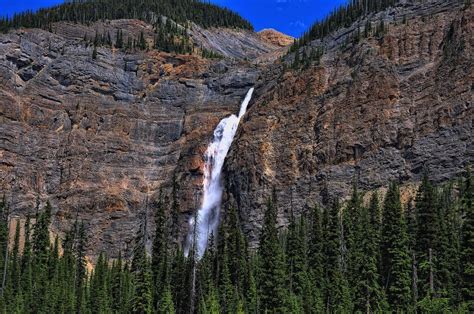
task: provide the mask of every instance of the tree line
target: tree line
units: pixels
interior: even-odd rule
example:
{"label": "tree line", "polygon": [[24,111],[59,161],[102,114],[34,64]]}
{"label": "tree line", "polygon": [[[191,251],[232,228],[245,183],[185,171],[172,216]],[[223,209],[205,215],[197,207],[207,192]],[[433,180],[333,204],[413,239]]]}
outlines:
{"label": "tree line", "polygon": [[[115,0],[90,0],[68,2],[52,8],[42,9],[36,12],[25,12],[16,14],[11,17],[0,17],[0,32],[5,32],[12,28],[27,27],[34,27],[46,29],[52,33],[52,22],[66,21],[87,24],[102,20],[125,19],[141,19],[152,25],[154,29],[153,44],[148,44],[142,31],[137,39],[130,35],[125,38],[121,29],[117,29],[115,35],[108,32],[101,33],[96,32],[95,37],[90,37],[85,33],[83,40],[87,46],[93,46],[93,58],[97,58],[97,46],[112,47],[128,52],[140,50],[156,49],[171,53],[190,54],[195,50],[188,33],[188,26],[193,22],[204,27],[226,27],[252,29],[251,24],[230,10],[196,0],[182,0],[178,1],[166,0],[162,1],[144,0],[139,1]],[[202,51],[202,57],[214,58],[218,55],[211,51]]]}
{"label": "tree line", "polygon": [[[369,17],[366,22],[364,27],[364,31],[361,35],[360,29],[357,29],[355,33],[346,40],[349,41],[358,41],[361,36],[367,38],[372,31],[372,22],[370,18],[374,14],[391,7],[395,6],[401,2],[400,0],[350,0],[348,3],[337,8],[323,19],[313,24],[300,38],[296,39],[287,53],[292,53],[297,52],[302,48],[309,45],[312,41],[323,38],[344,27],[349,27],[355,22],[359,21],[365,17]],[[382,36],[385,31],[383,17],[378,21],[372,21],[378,24],[375,29],[375,36]],[[468,8],[471,4],[471,0],[458,0],[458,2],[464,2],[464,9]],[[423,3],[423,0],[413,0],[410,2],[419,2]],[[403,16],[403,23],[406,23],[406,16]]]}
{"label": "tree line", "polygon": [[298,313],[374,313],[397,312],[447,313],[451,312],[466,313],[473,311],[474,242],[474,180],[469,171],[459,180],[436,186],[425,175],[414,198],[402,204],[399,186],[391,182],[383,199],[376,192],[366,196],[354,185],[350,198],[342,205],[336,198],[326,207],[314,206],[298,217],[291,212],[288,228],[277,229],[278,201],[274,195],[268,199],[258,249],[251,250],[242,231],[237,211],[232,207],[227,210],[216,236],[211,235],[208,248],[203,257],[198,259],[192,247],[188,256],[171,240],[176,232],[176,216],[179,210],[175,182],[171,200],[161,194],[150,206],[154,211],[154,237],[151,241],[151,253],[147,249],[149,223],[145,214],[137,231],[131,256],[125,257],[121,252],[116,259],[108,259],[105,253],[101,253],[94,268],[90,271],[86,265],[87,225],[77,220],[61,240],[57,237],[51,242],[49,230],[52,208],[48,202],[41,210],[38,205],[33,224],[28,215],[21,235],[19,222],[8,247],[8,204],[4,199],[0,204],[0,265],[5,265],[0,300],[1,313]]}
{"label": "tree line", "polygon": [[154,30],[153,43],[149,44],[143,31],[136,38],[132,35],[125,37],[122,29],[117,29],[113,36],[109,31],[101,33],[96,32],[94,37],[89,37],[86,32],[82,40],[87,47],[92,46],[94,50],[93,55],[94,60],[97,53],[97,47],[104,47],[120,49],[125,52],[146,51],[146,50],[155,49],[169,53],[190,54],[194,52],[194,47],[188,34],[188,29],[167,19],[166,21],[159,19],[154,25]]}
{"label": "tree line", "polygon": [[10,17],[4,17],[0,18],[0,31],[4,32],[12,28],[26,27],[29,28],[38,28],[49,29],[52,23],[64,21],[86,24],[102,20],[129,19],[139,19],[149,23],[153,24],[163,16],[167,17],[178,23],[186,23],[190,21],[207,28],[212,27],[223,27],[253,29],[252,25],[246,20],[231,10],[199,0],[162,0],[158,1],[152,0],[74,0],[49,8],[41,9],[35,12],[29,11],[18,13]]}
{"label": "tree line", "polygon": [[315,23],[290,47],[290,52],[294,52],[305,46],[312,41],[317,39],[321,39],[333,32],[343,27],[349,27],[357,20],[372,13],[378,12],[387,8],[393,6],[399,2],[399,0],[351,0],[345,5],[339,7],[322,20]]}

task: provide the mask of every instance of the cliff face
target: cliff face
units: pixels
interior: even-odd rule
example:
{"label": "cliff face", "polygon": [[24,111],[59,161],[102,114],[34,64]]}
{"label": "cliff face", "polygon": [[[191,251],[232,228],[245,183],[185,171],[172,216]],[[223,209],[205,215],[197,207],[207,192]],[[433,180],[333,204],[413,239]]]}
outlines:
{"label": "cliff face", "polygon": [[292,37],[277,31],[273,29],[265,29],[258,32],[259,37],[266,42],[281,47],[286,47],[294,43],[294,38]]}
{"label": "cliff face", "polygon": [[[136,20],[121,20],[86,26],[67,23],[53,24],[53,33],[36,29],[13,31],[0,37],[0,188],[10,202],[15,215],[33,214],[37,196],[43,203],[49,199],[54,209],[53,232],[62,232],[77,218],[84,221],[88,227],[90,255],[105,250],[113,256],[129,244],[139,224],[139,215],[144,212],[146,198],[153,199],[161,188],[168,194],[173,176],[180,182],[179,197],[183,213],[194,209],[193,192],[200,187],[202,156],[214,128],[222,117],[238,111],[242,98],[257,79],[258,69],[242,61],[226,59],[213,61],[194,56],[175,56],[155,51],[127,54],[114,49],[98,48],[97,59],[92,58],[92,47],[87,47],[82,39],[85,35],[93,38],[97,29],[100,34],[107,31],[114,35],[116,28],[123,29],[125,36],[143,31],[148,41],[152,42],[151,26]],[[240,52],[258,53],[251,47],[245,47],[228,35],[227,43],[223,38],[213,44],[240,46]],[[181,216],[182,233],[186,231],[187,214]],[[271,47],[265,44],[262,52],[269,52]],[[221,35],[226,32],[237,33],[233,30],[219,30]],[[257,35],[248,40],[255,44]],[[150,221],[154,214],[149,210]]]}
{"label": "cliff face", "polygon": [[[440,181],[453,177],[468,163],[474,163],[473,130],[473,9],[463,9],[459,1],[432,0],[421,4],[405,4],[370,17],[375,26],[382,18],[389,27],[382,37],[369,36],[356,43],[347,39],[366,24],[364,20],[311,45],[326,47],[321,63],[301,71],[285,70],[278,58],[287,52],[272,36],[227,29],[202,29],[194,24],[189,31],[195,45],[218,52],[224,60],[208,60],[196,56],[172,55],[155,51],[127,53],[108,48],[98,48],[96,60],[92,58],[93,49],[81,39],[108,31],[113,37],[117,29],[136,38],[142,31],[150,45],[153,41],[153,27],[141,21],[123,20],[100,22],[88,26],[69,23],[54,23],[51,32],[35,29],[13,31],[0,37],[0,190],[5,193],[16,216],[34,212],[35,200],[50,200],[54,209],[53,232],[64,232],[77,217],[88,226],[90,255],[106,250],[112,258],[119,250],[128,248],[146,210],[145,202],[155,198],[161,188],[169,196],[173,176],[180,185],[178,193],[181,214],[177,223],[178,241],[187,232],[189,215],[195,210],[195,195],[201,189],[203,154],[214,129],[222,117],[236,112],[248,89],[255,85],[256,89],[247,114],[243,118],[225,166],[226,205],[236,205],[240,212],[244,230],[255,245],[258,238],[265,202],[274,188],[277,192],[280,225],[286,224],[291,203],[297,213],[317,202],[325,202],[331,196],[345,197],[355,176],[363,189],[376,189],[388,181],[417,182],[424,166],[428,167],[434,179]],[[154,214],[148,210],[150,221]]]}
{"label": "cliff face", "polygon": [[280,225],[287,224],[291,203],[296,214],[317,203],[324,203],[330,197],[345,197],[355,177],[362,190],[376,189],[391,180],[405,183],[419,180],[424,167],[428,168],[434,181],[442,181],[454,177],[468,164],[474,162],[473,125],[474,112],[473,99],[473,8],[465,9],[456,2],[432,1],[421,5],[407,5],[372,16],[375,25],[382,18],[389,29],[382,38],[371,36],[356,43],[347,39],[360,27],[365,26],[365,20],[322,41],[312,42],[313,46],[324,46],[326,51],[320,64],[299,72],[285,71],[275,65],[257,84],[258,97],[244,119],[226,163],[226,183],[228,204],[239,208],[245,231],[254,245],[258,237],[267,198],[276,190]]}

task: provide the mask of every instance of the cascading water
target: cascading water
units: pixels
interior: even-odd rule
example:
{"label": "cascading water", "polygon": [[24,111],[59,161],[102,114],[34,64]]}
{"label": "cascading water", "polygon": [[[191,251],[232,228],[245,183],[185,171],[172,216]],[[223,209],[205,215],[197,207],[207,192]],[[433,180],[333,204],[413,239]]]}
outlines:
{"label": "cascading water", "polygon": [[211,233],[216,234],[219,221],[220,207],[223,189],[221,176],[223,164],[236,132],[241,118],[245,114],[255,88],[251,88],[248,92],[241,106],[238,117],[234,114],[221,120],[214,131],[213,138],[206,151],[204,157],[205,163],[204,167],[203,196],[201,206],[197,213],[197,226],[195,223],[195,217],[191,218],[190,223],[190,229],[187,240],[186,253],[195,245],[196,254],[198,258],[202,257],[207,247],[208,241]]}

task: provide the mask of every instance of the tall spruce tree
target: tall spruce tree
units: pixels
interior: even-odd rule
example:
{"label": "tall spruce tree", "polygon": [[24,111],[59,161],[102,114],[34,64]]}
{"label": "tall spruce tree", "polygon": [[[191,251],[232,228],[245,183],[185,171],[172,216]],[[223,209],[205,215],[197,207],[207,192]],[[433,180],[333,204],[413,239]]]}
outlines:
{"label": "tall spruce tree", "polygon": [[380,276],[378,270],[378,240],[376,228],[371,221],[371,215],[369,215],[369,209],[363,206],[361,209],[361,216],[359,221],[360,227],[360,233],[356,241],[359,250],[358,254],[354,256],[356,268],[354,270],[357,274],[357,280],[352,287],[354,294],[354,303],[356,311],[370,313],[383,312],[386,308],[383,289],[380,285]]}
{"label": "tall spruce tree", "polygon": [[162,191],[160,191],[158,199],[155,205],[155,234],[153,242],[151,267],[153,276],[153,303],[156,309],[161,300],[163,289],[166,288],[165,279],[168,266],[167,265],[167,260],[168,250],[167,245],[168,237],[166,212],[165,207],[166,207],[163,196]]}
{"label": "tall spruce tree", "polygon": [[260,268],[259,272],[260,276],[258,285],[259,289],[259,293],[261,300],[261,311],[275,313],[286,312],[285,303],[286,295],[287,291],[285,285],[286,278],[285,269],[284,253],[278,238],[278,232],[276,227],[277,219],[277,210],[275,205],[270,198],[267,202],[267,208],[265,213],[262,231],[260,239],[259,256],[260,264]]}
{"label": "tall spruce tree", "polygon": [[133,256],[131,268],[131,271],[133,275],[134,285],[134,291],[132,303],[132,313],[153,313],[153,303],[152,276],[149,259],[146,252],[147,230],[147,213],[145,212],[144,218],[135,238],[135,246],[133,252]]}
{"label": "tall spruce tree", "polygon": [[315,284],[317,289],[321,289],[324,287],[322,285],[324,277],[323,276],[323,265],[324,259],[323,250],[323,246],[322,215],[321,210],[318,206],[314,206],[310,213],[309,243],[308,253],[309,267],[311,275],[312,280]]}
{"label": "tall spruce tree", "polygon": [[436,282],[438,296],[449,299],[451,304],[456,304],[460,303],[461,297],[459,284],[461,281],[459,276],[461,267],[459,258],[460,242],[460,231],[461,221],[459,211],[459,205],[456,199],[453,182],[449,182],[440,188],[439,199],[439,227],[437,243],[437,256],[436,267],[437,271]]}
{"label": "tall spruce tree", "polygon": [[48,200],[42,212],[38,214],[34,228],[32,245],[33,251],[33,294],[36,300],[32,304],[34,311],[47,311],[47,299],[48,291],[47,287],[48,279],[48,259],[50,251],[50,237],[49,230],[52,208]]}
{"label": "tall spruce tree", "polygon": [[[347,204],[343,210],[343,220],[341,233],[342,243],[342,253],[343,271],[348,281],[349,287],[356,287],[362,280],[360,270],[362,266],[361,263],[364,263],[363,249],[364,234],[362,218],[363,196],[358,189],[357,184],[353,184],[351,196]],[[353,288],[351,291],[352,294],[357,293]],[[356,296],[352,295],[354,300]]]}
{"label": "tall spruce tree", "polygon": [[417,193],[416,202],[417,230],[415,248],[415,253],[418,266],[418,277],[419,281],[418,286],[419,293],[421,297],[425,297],[428,293],[433,294],[434,284],[434,273],[435,260],[437,256],[438,241],[439,237],[438,231],[440,226],[437,200],[438,198],[435,187],[429,181],[427,173],[425,173]]}
{"label": "tall spruce tree", "polygon": [[324,293],[325,311],[331,312],[332,311],[343,313],[352,311],[352,305],[350,291],[346,277],[344,275],[342,261],[343,257],[342,238],[341,234],[342,226],[342,219],[340,211],[340,205],[338,200],[334,200],[332,205],[325,212],[325,222],[324,233],[325,249],[324,247],[325,262],[324,266],[325,272],[325,289]]}
{"label": "tall spruce tree", "polygon": [[[8,226],[8,221],[9,209],[5,197],[4,195],[0,201],[0,267],[3,280],[3,273],[4,269],[7,265],[7,259],[6,257],[8,253],[8,237],[9,233]],[[3,294],[3,283],[0,288]]]}
{"label": "tall spruce tree", "polygon": [[247,266],[248,256],[246,240],[241,230],[238,214],[236,208],[231,206],[226,216],[227,230],[227,235],[226,239],[228,254],[227,254],[229,262],[229,269],[233,285],[238,288],[238,293],[243,293],[247,288],[248,279],[247,274]]}
{"label": "tall spruce tree", "polygon": [[308,287],[306,287],[308,280],[307,250],[306,231],[306,224],[302,215],[300,218],[298,223],[297,219],[291,214],[288,230],[286,245],[287,274],[289,279],[289,288],[296,296],[302,296],[305,291]]}
{"label": "tall spruce tree", "polygon": [[393,311],[404,311],[409,307],[411,298],[411,279],[411,263],[408,245],[408,239],[405,221],[402,210],[398,185],[391,183],[385,197],[382,220],[381,262],[382,280],[386,293],[388,303]]}
{"label": "tall spruce tree", "polygon": [[464,218],[462,225],[461,234],[460,261],[461,267],[461,289],[463,301],[466,303],[467,310],[470,312],[474,311],[474,180],[469,168],[463,185],[462,202],[462,211]]}

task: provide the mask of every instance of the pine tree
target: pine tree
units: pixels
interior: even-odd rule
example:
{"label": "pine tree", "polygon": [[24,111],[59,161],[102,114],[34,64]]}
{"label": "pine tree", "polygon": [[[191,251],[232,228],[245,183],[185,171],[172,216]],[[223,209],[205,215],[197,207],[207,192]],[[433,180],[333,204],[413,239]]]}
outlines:
{"label": "pine tree", "polygon": [[280,245],[278,237],[278,232],[276,228],[277,210],[271,199],[267,201],[267,209],[265,213],[263,227],[260,239],[259,256],[260,264],[259,293],[261,300],[261,311],[274,312],[285,312],[285,306],[284,302],[286,294],[285,283],[286,276],[285,271],[284,253]]}
{"label": "pine tree", "polygon": [[[361,234],[357,240],[360,253],[356,257],[355,265],[358,267],[354,270],[358,275],[358,280],[354,284],[353,289],[355,297],[355,307],[356,311],[369,313],[378,312],[383,312],[385,309],[385,303],[383,290],[380,284],[380,278],[378,270],[378,239],[376,229],[377,226],[372,224],[370,212],[366,207],[361,207],[361,216],[359,221]],[[375,200],[371,202],[374,202],[371,206],[375,206]]]}
{"label": "pine tree", "polygon": [[33,285],[35,301],[31,303],[34,311],[47,311],[47,299],[48,291],[47,287],[48,279],[48,259],[50,251],[50,246],[49,227],[51,220],[51,213],[52,209],[49,200],[43,210],[37,217],[34,229],[32,245],[33,249]]}
{"label": "pine tree", "polygon": [[324,299],[326,311],[333,311],[343,313],[352,311],[352,305],[349,286],[343,272],[342,259],[342,241],[341,230],[342,223],[340,213],[340,207],[339,203],[336,199],[330,208],[325,210],[325,220],[324,233],[325,249],[324,247],[325,262],[324,266],[325,272],[325,284]]}
{"label": "pine tree", "polygon": [[307,250],[306,243],[306,228],[304,219],[302,216],[298,224],[293,214],[291,215],[286,244],[286,250],[287,272],[289,279],[289,285],[290,291],[294,292],[298,296],[302,296],[306,288],[305,286],[308,280]]}
{"label": "pine tree", "polygon": [[32,261],[31,236],[31,228],[30,217],[31,216],[27,215],[24,228],[25,230],[24,243],[23,254],[21,258],[21,278],[20,282],[22,291],[24,296],[22,301],[25,303],[25,307],[29,307],[30,303],[33,297],[33,286]]}
{"label": "pine tree", "polygon": [[146,252],[146,216],[139,230],[135,239],[135,245],[131,270],[133,275],[135,290],[132,303],[132,313],[152,313],[153,309],[152,276],[149,261]]}
{"label": "pine tree", "polygon": [[220,303],[222,306],[222,311],[225,313],[232,313],[233,298],[234,294],[234,289],[232,284],[230,271],[229,266],[229,261],[228,254],[227,243],[224,244],[224,249],[222,261],[220,265],[219,274],[219,283],[218,288],[219,286]]}
{"label": "pine tree", "polygon": [[438,286],[437,293],[439,297],[448,297],[451,304],[459,304],[461,300],[460,288],[459,284],[461,280],[459,276],[461,266],[459,257],[460,243],[460,238],[459,238],[461,222],[458,205],[454,191],[454,185],[450,182],[442,187],[439,194],[439,227],[437,243],[437,247],[438,257],[436,262],[437,276],[436,286]]}
{"label": "pine tree", "polygon": [[175,302],[175,309],[177,313],[182,313],[186,312],[185,310],[186,304],[189,300],[188,294],[190,290],[190,286],[188,285],[187,270],[187,265],[184,253],[179,247],[175,252],[172,259],[171,274],[171,288],[173,299]]}
{"label": "pine tree", "polygon": [[238,292],[241,293],[246,290],[245,284],[248,280],[247,275],[247,262],[248,254],[246,241],[242,233],[237,212],[234,207],[231,207],[228,212],[227,219],[227,233],[226,241],[228,253],[227,255],[229,262],[229,269],[233,285],[238,287]]}
{"label": "pine tree", "polygon": [[461,235],[460,257],[461,261],[461,289],[463,300],[467,305],[467,310],[470,312],[474,311],[474,181],[470,170],[468,167],[467,176],[463,184],[462,207],[462,212],[464,216],[464,220],[462,224]]}
{"label": "pine tree", "polygon": [[309,254],[308,258],[312,281],[316,283],[318,289],[322,289],[323,275],[323,264],[324,260],[323,251],[323,242],[322,223],[321,210],[317,205],[310,211],[310,217],[309,242]]}
{"label": "pine tree", "polygon": [[341,236],[342,244],[342,263],[343,271],[347,277],[348,282],[350,287],[354,287],[361,279],[358,277],[362,274],[358,271],[362,265],[358,264],[363,262],[362,242],[364,234],[363,225],[361,219],[363,196],[358,189],[357,184],[353,184],[351,197],[343,211],[343,220]]}
{"label": "pine tree", "polygon": [[51,220],[51,213],[52,209],[50,204],[48,201],[43,211],[38,217],[36,223],[34,227],[33,240],[33,252],[36,265],[46,265],[49,253],[50,242],[49,233],[49,227]]}
{"label": "pine tree", "polygon": [[408,237],[406,231],[406,226],[402,211],[399,188],[396,184],[391,183],[385,197],[382,220],[381,262],[382,277],[388,303],[394,311],[401,311],[407,309],[411,302],[410,285],[411,264],[408,246]]}
{"label": "pine tree", "polygon": [[153,303],[156,307],[162,298],[163,286],[165,279],[165,273],[168,267],[166,263],[167,259],[167,241],[168,237],[167,226],[167,221],[165,213],[165,204],[161,190],[156,204],[155,219],[155,236],[153,241],[152,256],[151,266],[153,277]]}
{"label": "pine tree", "polygon": [[255,314],[259,312],[259,298],[257,285],[256,274],[258,266],[257,260],[258,256],[257,255],[253,255],[249,257],[248,276],[248,287],[246,293],[246,298],[247,312]]}
{"label": "pine tree", "polygon": [[8,221],[9,209],[5,197],[4,195],[0,201],[0,266],[2,277],[2,284],[1,289],[2,295],[4,287],[3,284],[4,270],[7,266],[8,244],[9,233],[8,226]]}
{"label": "pine tree", "polygon": [[[425,173],[421,184],[418,190],[416,200],[416,212],[417,230],[415,248],[415,253],[418,265],[418,275],[419,281],[418,288],[421,296],[423,297],[429,293],[433,294],[435,292],[430,290],[435,287],[431,287],[434,283],[432,277],[434,276],[431,270],[434,268],[437,252],[435,251],[438,246],[437,240],[439,239],[438,231],[440,226],[439,219],[436,189],[432,185],[429,181],[426,173]],[[431,258],[429,255],[431,250]]]}
{"label": "pine tree", "polygon": [[123,286],[123,265],[122,254],[120,250],[118,257],[112,264],[110,272],[110,281],[111,303],[111,310],[116,313],[118,313],[122,310],[121,305],[121,301],[124,296],[122,288]]}
{"label": "pine tree", "polygon": [[[380,249],[381,241],[382,217],[380,202],[378,192],[373,192],[370,198],[368,211],[370,218],[370,226],[373,231],[374,248],[377,262],[377,269],[379,276],[379,281],[381,284],[381,253]],[[383,287],[382,283],[380,286]]]}
{"label": "pine tree", "polygon": [[78,232],[77,240],[77,244],[75,250],[75,272],[76,270],[75,279],[75,286],[77,311],[80,312],[80,309],[86,304],[83,304],[84,284],[86,277],[86,244],[87,242],[85,230],[85,226],[83,222],[81,222]]}
{"label": "pine tree", "polygon": [[108,286],[107,277],[108,279],[108,260],[104,253],[100,253],[96,264],[90,279],[89,296],[89,309],[94,313],[106,313],[110,311],[109,305],[110,305],[107,292]]}
{"label": "pine tree", "polygon": [[159,314],[160,313],[167,313],[171,314],[175,313],[174,305],[170,288],[169,284],[165,283],[165,288],[164,288],[162,293],[161,298],[158,309]]}

